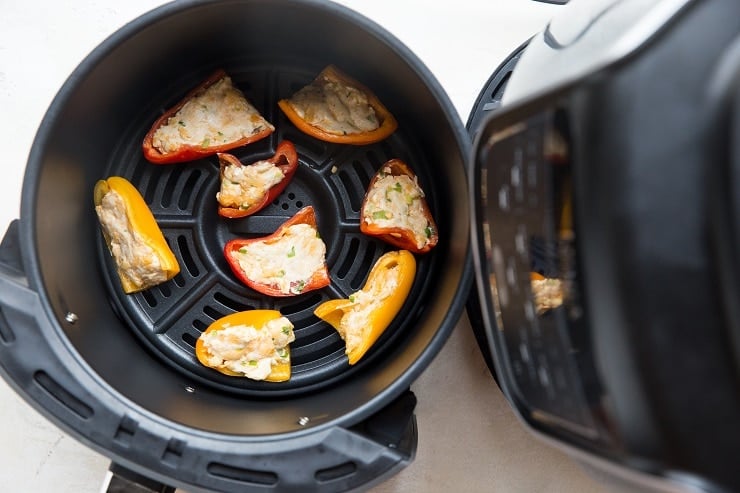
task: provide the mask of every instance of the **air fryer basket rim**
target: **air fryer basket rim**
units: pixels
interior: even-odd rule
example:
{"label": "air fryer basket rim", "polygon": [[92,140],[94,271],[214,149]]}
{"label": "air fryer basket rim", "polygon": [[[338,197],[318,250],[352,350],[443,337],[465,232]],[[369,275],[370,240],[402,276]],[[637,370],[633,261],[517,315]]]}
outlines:
{"label": "air fryer basket rim", "polygon": [[[54,138],[58,119],[80,84],[101,63],[125,41],[165,18],[182,13],[202,3],[185,2],[163,6],[148,13],[126,25],[98,46],[76,69],[58,93],[41,125],[31,152],[24,182],[22,204],[22,219],[20,225],[20,241],[23,251],[33,254],[21,256],[30,287],[38,293],[44,313],[57,314],[56,321],[61,324],[59,301],[50,299],[44,286],[44,269],[38,258],[38,231],[35,223],[42,213],[37,207],[41,169],[47,147]],[[460,266],[459,290],[450,305],[435,336],[429,340],[423,357],[408,365],[402,376],[379,391],[365,405],[355,408],[352,412],[308,430],[315,430],[337,424],[352,423],[370,414],[379,406],[406,389],[428,364],[441,347],[461,314],[472,277],[466,240],[464,251],[454,252],[457,257],[465,257],[464,265]],[[431,74],[409,50],[380,27],[349,10],[339,6],[315,1],[288,1],[291,6],[307,6],[325,14],[330,14],[361,28],[392,48],[394,52],[433,93],[440,111],[451,125],[450,132],[463,156],[460,160],[464,162],[471,153],[467,136],[451,104],[443,91]],[[77,350],[67,341],[52,349],[54,353],[66,352],[76,356]],[[122,398],[130,412],[136,409],[156,419],[160,417],[155,413],[147,412],[126,398]],[[79,369],[97,380],[96,372],[84,362],[78,360]],[[223,2],[223,6],[242,2]],[[60,330],[52,320],[53,330]]]}

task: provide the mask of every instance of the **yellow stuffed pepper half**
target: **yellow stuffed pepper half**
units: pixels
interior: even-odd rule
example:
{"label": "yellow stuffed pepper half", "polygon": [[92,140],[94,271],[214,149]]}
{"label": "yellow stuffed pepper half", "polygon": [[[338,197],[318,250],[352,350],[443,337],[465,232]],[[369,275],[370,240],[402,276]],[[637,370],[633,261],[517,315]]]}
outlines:
{"label": "yellow stuffed pepper half", "polygon": [[350,295],[348,299],[335,299],[324,302],[314,310],[314,314],[334,327],[345,342],[349,364],[353,365],[359,361],[384,332],[401,309],[411,289],[416,271],[416,262],[414,256],[407,250],[387,252],[378,259],[371,270],[362,289]]}
{"label": "yellow stuffed pepper half", "polygon": [[150,209],[137,189],[125,178],[114,176],[104,180],[99,180],[94,187],[94,206],[109,250],[115,262],[123,290],[128,294],[147,289],[171,279],[181,271],[176,258],[166,241]]}
{"label": "yellow stuffed pepper half", "polygon": [[233,313],[214,321],[201,335],[196,342],[195,353],[198,360],[203,365],[230,376],[241,377],[272,382],[289,381],[291,374],[290,351],[289,344],[295,340],[293,324],[277,310],[257,309]]}

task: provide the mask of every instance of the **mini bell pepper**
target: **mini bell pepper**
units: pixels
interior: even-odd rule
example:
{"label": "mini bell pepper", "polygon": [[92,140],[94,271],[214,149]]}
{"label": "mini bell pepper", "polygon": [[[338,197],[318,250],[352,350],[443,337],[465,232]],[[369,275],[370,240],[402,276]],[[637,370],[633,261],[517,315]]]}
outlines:
{"label": "mini bell pepper", "polygon": [[[234,155],[223,153],[217,153],[220,165],[220,176],[222,184],[222,191],[218,197],[219,205],[218,212],[221,216],[229,218],[239,218],[251,215],[262,209],[274,200],[285,189],[295,173],[298,166],[298,157],[295,147],[290,141],[284,140],[277,146],[274,156],[264,161],[271,163],[282,172],[282,179],[276,184],[262,191],[260,196],[249,203],[241,203],[237,204],[224,198],[225,185],[224,181],[228,179],[226,171],[229,166],[243,167],[249,165],[243,165]],[[239,187],[241,183],[235,183]]]}
{"label": "mini bell pepper", "polygon": [[[94,204],[101,223],[102,231],[110,252],[116,262],[118,274],[125,293],[131,293],[143,290],[170,279],[179,273],[180,269],[178,262],[166,241],[150,209],[137,189],[125,178],[114,176],[104,180],[99,180],[94,187]],[[120,197],[124,209],[120,212],[115,206],[120,202],[113,199],[112,193]]]}
{"label": "mini bell pepper", "polygon": [[[228,241],[224,248],[224,254],[228,264],[236,277],[247,286],[265,295],[277,297],[293,296],[325,287],[331,283],[326,262],[326,246],[319,237],[314,207],[306,206],[285,222],[271,235],[258,238],[239,238]],[[294,226],[309,225],[301,237],[294,236]]]}
{"label": "mini bell pepper", "polygon": [[414,256],[406,250],[386,252],[374,264],[362,289],[354,293],[347,299],[336,299],[327,301],[321,304],[314,310],[314,314],[334,327],[345,342],[349,365],[355,365],[384,332],[401,309],[410,291],[416,272],[416,262]]}
{"label": "mini bell pepper", "polygon": [[[212,334],[230,327],[245,326],[254,328],[259,331],[266,330],[268,322],[282,318],[281,312],[274,310],[250,310],[231,314],[214,321],[196,341],[195,352],[196,357],[200,363],[207,367],[212,368],[226,375],[233,376],[246,377],[245,373],[233,370],[228,367],[225,361],[214,363],[213,356],[209,350],[203,336],[207,334]],[[291,375],[290,350],[289,346],[275,344],[275,359],[271,367],[271,371],[263,380],[273,382],[280,382],[289,380]],[[291,323],[278,328],[282,331],[281,337],[288,342],[294,340],[293,327]],[[230,341],[235,345],[236,353],[242,357],[246,356],[244,350],[245,340]],[[257,362],[253,360],[245,363],[257,365]]]}
{"label": "mini bell pepper", "polygon": [[406,163],[399,159],[391,159],[382,165],[371,181],[361,207],[360,218],[360,229],[364,234],[379,238],[395,247],[405,249],[417,254],[427,253],[437,244],[439,239],[437,227],[416,176]]}
{"label": "mini bell pepper", "polygon": [[[334,143],[358,145],[363,145],[378,142],[390,136],[397,128],[398,124],[395,118],[372,91],[354,79],[330,64],[321,71],[311,84],[302,90],[309,90],[315,94],[320,101],[316,101],[312,108],[303,108],[296,105],[294,97],[278,100],[278,106],[290,121],[301,131],[317,139]],[[338,103],[340,99],[339,93],[332,90],[328,97],[326,89],[330,84],[343,89],[358,91],[364,95],[377,121],[377,127],[371,130],[354,132],[341,131],[329,128],[319,122],[320,118],[312,119],[319,113],[316,111],[318,104],[324,108],[324,115],[335,115],[339,105],[355,103],[354,99]],[[344,113],[336,121],[346,121]]]}
{"label": "mini bell pepper", "polygon": [[[230,77],[222,70],[217,70],[176,104],[156,120],[146,135],[142,145],[143,153],[146,159],[155,164],[167,164],[184,162],[212,155],[252,143],[268,136],[274,131],[274,126],[264,119],[258,111],[232,83]],[[166,134],[159,131],[166,128],[173,129]],[[167,140],[175,140],[175,144],[167,145]],[[238,126],[230,129],[237,122]]]}

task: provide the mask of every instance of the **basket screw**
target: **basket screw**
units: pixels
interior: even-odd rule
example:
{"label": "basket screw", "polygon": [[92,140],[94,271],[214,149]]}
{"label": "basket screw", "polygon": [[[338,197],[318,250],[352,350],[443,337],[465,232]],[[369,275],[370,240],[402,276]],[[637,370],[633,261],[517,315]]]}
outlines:
{"label": "basket screw", "polygon": [[297,422],[300,426],[305,426],[309,423],[310,419],[309,417],[303,416],[299,418]]}
{"label": "basket screw", "polygon": [[69,323],[72,324],[76,323],[78,321],[78,317],[75,313],[71,312],[67,312],[65,316],[65,320]]}
{"label": "basket screw", "polygon": [[186,386],[185,389],[186,392],[191,393],[195,393],[195,388],[191,386]]}

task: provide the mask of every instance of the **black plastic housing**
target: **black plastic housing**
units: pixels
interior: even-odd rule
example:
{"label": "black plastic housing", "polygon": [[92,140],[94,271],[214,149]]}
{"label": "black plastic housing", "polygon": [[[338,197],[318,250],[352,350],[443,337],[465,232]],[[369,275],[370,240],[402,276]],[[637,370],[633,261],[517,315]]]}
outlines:
{"label": "black plastic housing", "polygon": [[[740,389],[738,368],[736,307],[737,225],[731,197],[736,194],[736,128],[732,90],[718,97],[713,86],[730,59],[737,75],[738,9],[732,1],[693,2],[638,51],[587,77],[494,111],[480,129],[476,142],[476,159],[471,176],[474,257],[484,325],[481,329],[490,350],[501,387],[529,427],[588,463],[642,488],[693,491],[737,491],[740,487],[736,461],[740,450]],[[538,199],[547,202],[537,214],[513,210],[509,223],[495,213],[498,189],[506,183],[491,176],[509,177],[508,167],[529,142],[523,137],[519,150],[507,143],[507,135],[533,131],[558,128],[567,152],[555,158],[545,152],[525,164],[570,171],[574,237],[571,300],[563,303],[561,322],[552,332],[543,331],[535,341],[529,327],[505,322],[513,320],[499,295],[506,285],[513,292],[516,284],[496,269],[497,246],[511,241],[518,224],[545,224],[545,229],[557,232],[562,215],[555,198],[566,192],[554,180],[546,183]],[[520,386],[521,360],[534,361],[535,378],[543,383],[538,392]],[[531,246],[528,270],[539,271],[536,259],[549,256]],[[563,367],[572,385],[558,385],[556,369]],[[527,293],[531,281],[522,277],[518,287]],[[564,402],[571,402],[570,412],[562,412]],[[562,343],[567,352],[552,350]]]}

